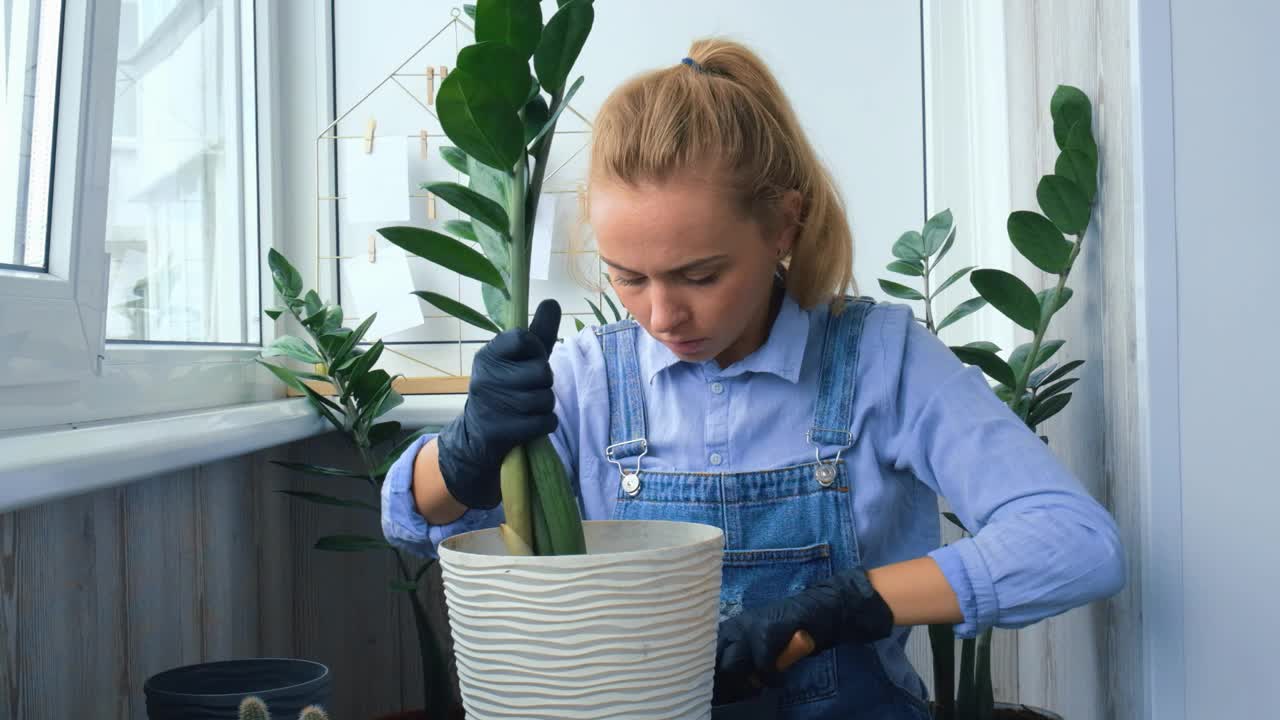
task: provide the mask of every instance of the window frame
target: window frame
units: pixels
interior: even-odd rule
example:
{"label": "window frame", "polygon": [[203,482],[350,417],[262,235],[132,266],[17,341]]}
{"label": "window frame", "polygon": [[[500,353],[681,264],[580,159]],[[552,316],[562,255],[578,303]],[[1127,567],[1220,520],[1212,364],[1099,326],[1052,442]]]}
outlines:
{"label": "window frame", "polygon": [[[275,399],[285,396],[280,384],[253,361],[275,336],[275,324],[263,319],[259,343],[241,345],[117,342],[105,341],[108,259],[105,250],[107,195],[113,121],[121,0],[101,0],[88,4],[65,2],[54,173],[53,210],[47,273],[0,270],[0,335],[26,335],[26,344],[0,352],[0,433],[114,420]],[[278,179],[273,174],[277,113],[272,111],[275,53],[272,46],[278,12],[274,3],[245,0],[236,4],[237,27],[244,29],[245,13],[252,13],[252,48],[243,51],[249,33],[238,32],[244,82],[253,81],[253,91],[254,121],[241,126],[246,138],[254,131],[254,171],[241,170],[246,196],[257,200],[243,216],[242,231],[258,233],[256,281],[248,284],[260,307],[270,306],[272,287],[266,256],[277,238],[271,209]]]}

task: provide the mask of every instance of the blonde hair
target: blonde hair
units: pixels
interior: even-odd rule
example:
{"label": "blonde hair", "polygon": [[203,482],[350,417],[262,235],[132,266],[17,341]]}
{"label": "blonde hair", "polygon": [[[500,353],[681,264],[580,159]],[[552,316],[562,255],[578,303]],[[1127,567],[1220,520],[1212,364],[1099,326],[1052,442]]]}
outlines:
{"label": "blonde hair", "polygon": [[799,233],[791,253],[783,260],[787,289],[802,307],[810,308],[822,302],[839,301],[853,285],[853,241],[843,202],[830,174],[816,156],[779,84],[760,58],[743,44],[720,39],[701,39],[691,45],[688,62],[634,76],[609,95],[594,120],[589,178],[606,178],[632,185],[663,181],[692,169],[719,168],[728,172],[742,208],[770,226],[780,220],[781,201],[787,191],[797,190],[802,198]]}

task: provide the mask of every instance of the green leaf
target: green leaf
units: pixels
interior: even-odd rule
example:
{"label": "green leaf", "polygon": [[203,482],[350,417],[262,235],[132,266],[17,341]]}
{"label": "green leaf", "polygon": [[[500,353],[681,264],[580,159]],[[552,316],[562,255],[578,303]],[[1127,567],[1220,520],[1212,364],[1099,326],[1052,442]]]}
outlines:
{"label": "green leaf", "polygon": [[986,306],[987,302],[984,298],[979,297],[972,298],[958,305],[936,326],[936,330],[940,332],[944,328]]}
{"label": "green leaf", "polygon": [[887,294],[897,298],[909,300],[925,300],[924,296],[919,292],[912,288],[895,282],[883,279],[879,279],[879,284],[882,290]]}
{"label": "green leaf", "polygon": [[1072,127],[1068,135],[1066,149],[1080,151],[1093,163],[1095,177],[1098,157],[1098,149],[1090,128],[1089,124],[1081,122]]}
{"label": "green leaf", "polygon": [[923,261],[926,256],[923,237],[919,232],[909,231],[902,234],[892,247],[892,254],[899,259],[910,261]]}
{"label": "green leaf", "polygon": [[270,460],[271,463],[287,469],[306,474],[359,479],[367,479],[366,475],[357,471],[288,461]]}
{"label": "green leaf", "polygon": [[553,113],[534,136],[527,144],[531,147],[535,145],[548,133],[552,131],[557,123],[560,116],[571,100],[586,79],[581,75],[575,81],[568,91],[556,107]]}
{"label": "green leaf", "polygon": [[344,314],[341,306],[330,306],[327,310],[322,326],[325,331],[331,331],[339,329],[342,325]]}
{"label": "green leaf", "polygon": [[586,328],[584,324],[579,318],[575,317],[574,321],[576,329],[580,332]]}
{"label": "green leaf", "polygon": [[607,293],[602,293],[603,298],[608,305],[614,317],[615,322],[620,322],[623,318],[622,313],[612,299]]}
{"label": "green leaf", "polygon": [[381,228],[377,231],[394,244],[415,255],[463,275],[506,291],[506,286],[497,268],[479,252],[460,241],[437,232],[415,227],[400,226]]}
{"label": "green leaf", "polygon": [[1031,428],[1035,428],[1066,407],[1073,394],[1068,392],[1055,395],[1036,407],[1027,417],[1027,425]]}
{"label": "green leaf", "polygon": [[376,313],[372,313],[355,330],[343,335],[342,340],[332,352],[331,361],[335,366],[340,366],[345,363],[356,344],[364,335],[376,319]]}
{"label": "green leaf", "polygon": [[376,369],[353,381],[349,387],[349,392],[357,401],[360,407],[364,408],[369,406],[381,393],[383,388],[391,386],[392,377],[384,370]]}
{"label": "green leaf", "polygon": [[977,266],[968,266],[956,271],[933,292],[933,297],[935,297],[963,277],[973,270]]}
{"label": "green leaf", "polygon": [[314,315],[323,312],[324,307],[321,299],[315,290],[308,291],[303,299],[306,315]]}
{"label": "green leaf", "polygon": [[302,393],[303,381],[290,369],[267,362],[260,358],[255,358],[255,361],[265,367],[288,386]]}
{"label": "green leaf", "polygon": [[1042,383],[1050,383],[1063,377],[1082,365],[1086,362],[1082,360],[1074,360],[1066,363],[1048,374],[1042,381]]}
{"label": "green leaf", "polygon": [[376,418],[383,416],[404,402],[403,396],[398,393],[393,387],[388,387],[386,391],[380,395],[375,403],[362,413],[358,421],[361,428],[368,428]]}
{"label": "green leaf", "polygon": [[[472,222],[473,229],[483,252],[498,269],[508,287],[510,286],[509,268],[510,264],[510,242],[505,231],[497,231],[483,223]],[[469,165],[471,169],[468,185],[471,190],[497,203],[505,209],[509,207],[507,192],[507,178],[505,174],[471,159]],[[507,321],[504,314],[501,325]]]}
{"label": "green leaf", "polygon": [[368,350],[352,359],[345,373],[348,378],[348,384],[357,381],[367,373],[377,361],[384,349],[384,345],[381,340],[377,340]]}
{"label": "green leaf", "polygon": [[531,146],[536,138],[540,137],[544,128],[550,119],[550,110],[544,97],[539,94],[526,104],[524,109],[525,141],[526,146]]}
{"label": "green leaf", "polygon": [[333,413],[336,407],[332,401],[320,394],[309,386],[304,384],[302,388],[311,405],[319,411],[337,430],[345,432],[347,428],[342,421]]}
{"label": "green leaf", "polygon": [[445,230],[455,237],[472,242],[479,243],[471,221],[467,220],[455,220],[447,220],[444,225]]}
{"label": "green leaf", "polygon": [[951,512],[943,512],[941,515],[962,531],[967,532],[969,531],[967,529],[959,519],[958,516]]}
{"label": "green leaf", "polygon": [[514,112],[523,108],[534,82],[529,72],[527,56],[522,57],[517,50],[503,43],[494,41],[482,41],[463,48],[457,55],[456,68],[480,78],[505,101]]}
{"label": "green leaf", "polygon": [[950,234],[943,245],[941,250],[933,262],[935,266],[941,263],[953,246],[956,240],[958,233],[958,229],[953,226],[952,230]]}
{"label": "green leaf", "polygon": [[389,421],[376,424],[371,427],[368,434],[368,438],[370,447],[374,447],[394,438],[400,433],[402,428],[401,423],[394,421]]}
{"label": "green leaf", "polygon": [[369,503],[357,500],[348,500],[316,492],[289,490],[278,490],[277,492],[302,499],[313,503],[333,506],[354,508],[368,510],[376,513],[380,512],[378,507]]}
{"label": "green leaf", "polygon": [[1047,318],[1061,309],[1068,303],[1073,296],[1074,292],[1070,287],[1063,286],[1056,305],[1051,314],[1048,308],[1049,298],[1056,288],[1050,288],[1037,293],[1037,299],[1041,307],[1042,316]]}
{"label": "green leaf", "polygon": [[1091,206],[1088,199],[1077,185],[1065,177],[1054,175],[1046,175],[1041,180],[1037,188],[1037,199],[1046,216],[1061,230],[1068,234],[1079,235],[1084,233],[1088,225],[1091,213]]}
{"label": "green leaf", "polygon": [[278,292],[287,298],[296,298],[302,292],[302,279],[300,274],[288,261],[283,255],[273,248],[269,251],[268,260],[274,283]]}
{"label": "green leaf", "polygon": [[1096,198],[1097,188],[1097,163],[1082,151],[1073,149],[1067,149],[1060,154],[1055,164],[1055,174],[1071,180],[1084,194],[1089,203],[1093,203]]}
{"label": "green leaf", "polygon": [[954,346],[950,349],[964,363],[977,366],[990,377],[998,382],[1012,387],[1016,383],[1013,371],[1009,366],[993,352],[981,349],[963,346]]}
{"label": "green leaf", "polygon": [[468,187],[456,183],[441,182],[424,184],[423,187],[435,194],[443,200],[472,218],[505,235],[509,234],[510,222],[506,209],[497,202]]}
{"label": "green leaf", "polygon": [[572,0],[560,7],[546,25],[534,54],[534,66],[541,85],[549,93],[553,94],[563,88],[569,74],[590,32],[594,19],[594,10],[590,0]]}
{"label": "green leaf", "polygon": [[972,341],[974,342],[965,343],[963,347],[973,348],[987,351],[993,353],[999,353],[1001,349],[995,343],[987,341]]}
{"label": "green leaf", "polygon": [[922,262],[918,261],[896,260],[885,266],[889,271],[908,276],[923,276],[924,272]]}
{"label": "green leaf", "polygon": [[314,546],[315,549],[340,552],[356,552],[374,550],[385,550],[392,549],[391,545],[382,539],[367,536],[349,535],[335,535],[322,537],[318,539]]}
{"label": "green leaf", "polygon": [[1072,245],[1053,222],[1038,213],[1027,211],[1014,211],[1008,216],[1007,229],[1011,242],[1024,257],[1041,270],[1054,274],[1060,274],[1068,271]]}
{"label": "green leaf", "polygon": [[287,311],[287,308],[277,307],[272,307],[264,310],[264,313],[274,321],[278,319],[280,315]]}
{"label": "green leaf", "polygon": [[600,308],[593,302],[589,299],[587,299],[587,303],[591,308],[601,327],[609,324]]}
{"label": "green leaf", "polygon": [[466,14],[473,20],[475,20],[477,16],[477,8],[476,4],[463,4],[463,9]]}
{"label": "green leaf", "polygon": [[497,333],[501,332],[501,328],[495,324],[481,313],[460,302],[434,292],[426,291],[415,291],[413,294],[443,311],[462,321],[481,329]]}
{"label": "green leaf", "polygon": [[[537,0],[481,0],[477,3],[475,19],[475,38],[481,42],[489,41],[508,47],[526,63],[537,48],[542,31],[543,21],[540,4]],[[460,56],[458,66],[462,64]]]}
{"label": "green leaf", "polygon": [[457,171],[465,175],[469,174],[468,165],[468,156],[462,151],[455,147],[449,146],[440,146],[439,153],[446,162]]}
{"label": "green leaf", "polygon": [[[1024,343],[1016,348],[1010,355],[1008,363],[1017,375],[1021,375],[1024,370],[1024,365],[1030,352],[1032,343]],[[1043,342],[1037,353],[1038,358],[1031,371],[1041,366],[1050,358],[1064,345],[1065,341],[1061,339]]]}
{"label": "green leaf", "polygon": [[1066,149],[1068,145],[1067,139],[1072,128],[1078,123],[1083,123],[1086,127],[1091,123],[1092,113],[1090,99],[1080,90],[1072,86],[1061,85],[1056,88],[1050,102],[1050,111],[1054,126],[1054,133],[1057,144],[1060,149]]}
{"label": "green leaf", "polygon": [[262,353],[262,357],[271,357],[283,355],[310,364],[316,364],[324,361],[318,352],[310,345],[297,337],[285,335],[275,339]]}
{"label": "green leaf", "polygon": [[524,154],[524,131],[516,107],[512,107],[506,99],[483,79],[462,69],[455,68],[442,83],[436,97],[437,114],[446,134],[457,147],[480,162],[509,173]]}
{"label": "green leaf", "polygon": [[1078,378],[1069,378],[1046,387],[1037,393],[1037,403],[1033,406],[1033,410],[1049,398],[1059,394],[1080,380]]}
{"label": "green leaf", "polygon": [[937,214],[928,220],[922,232],[923,248],[925,256],[930,256],[939,251],[950,235],[954,226],[953,216],[949,208]]}
{"label": "green leaf", "polygon": [[1019,278],[1003,270],[983,269],[974,271],[970,276],[971,283],[983,298],[1003,314],[1022,327],[1032,331],[1037,330],[1040,317],[1040,307],[1034,292]]}
{"label": "green leaf", "polygon": [[489,285],[481,285],[481,294],[489,317],[499,328],[506,328],[510,320],[510,301],[503,292]]}

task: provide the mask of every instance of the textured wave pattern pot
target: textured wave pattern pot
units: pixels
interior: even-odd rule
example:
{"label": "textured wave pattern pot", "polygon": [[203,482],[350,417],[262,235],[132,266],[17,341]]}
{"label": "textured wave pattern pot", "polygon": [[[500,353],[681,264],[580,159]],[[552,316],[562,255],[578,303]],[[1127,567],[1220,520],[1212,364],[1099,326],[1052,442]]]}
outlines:
{"label": "textured wave pattern pot", "polygon": [[441,542],[439,550],[464,706],[469,720],[597,720],[629,718],[695,720],[710,718],[724,538],[721,529],[702,524],[660,521],[590,521],[583,524],[589,554],[573,556],[507,557],[496,528],[461,534]]}

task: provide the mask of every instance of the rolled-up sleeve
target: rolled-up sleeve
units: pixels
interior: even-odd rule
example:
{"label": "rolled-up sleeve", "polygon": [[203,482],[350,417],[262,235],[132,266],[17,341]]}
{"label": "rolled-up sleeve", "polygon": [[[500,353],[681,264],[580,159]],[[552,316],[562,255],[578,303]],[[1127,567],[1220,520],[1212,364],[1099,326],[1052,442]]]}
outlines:
{"label": "rolled-up sleeve", "polygon": [[381,489],[381,520],[384,536],[393,546],[425,558],[437,557],[436,545],[445,539],[459,533],[497,526],[505,519],[500,506],[490,509],[469,509],[454,522],[442,525],[432,525],[418,512],[412,489],[413,467],[418,453],[425,444],[436,436],[432,433],[420,437],[405,450],[388,471]]}
{"label": "rolled-up sleeve", "polygon": [[973,637],[990,627],[1018,628],[1118,592],[1125,582],[1125,561],[1114,520],[1032,431],[993,393],[979,369],[963,365],[946,346],[915,322],[910,320],[901,343],[901,378],[892,399],[895,430],[889,443],[895,468],[908,471],[947,500],[971,535],[930,552],[957,595],[964,619],[954,630],[960,637]]}

